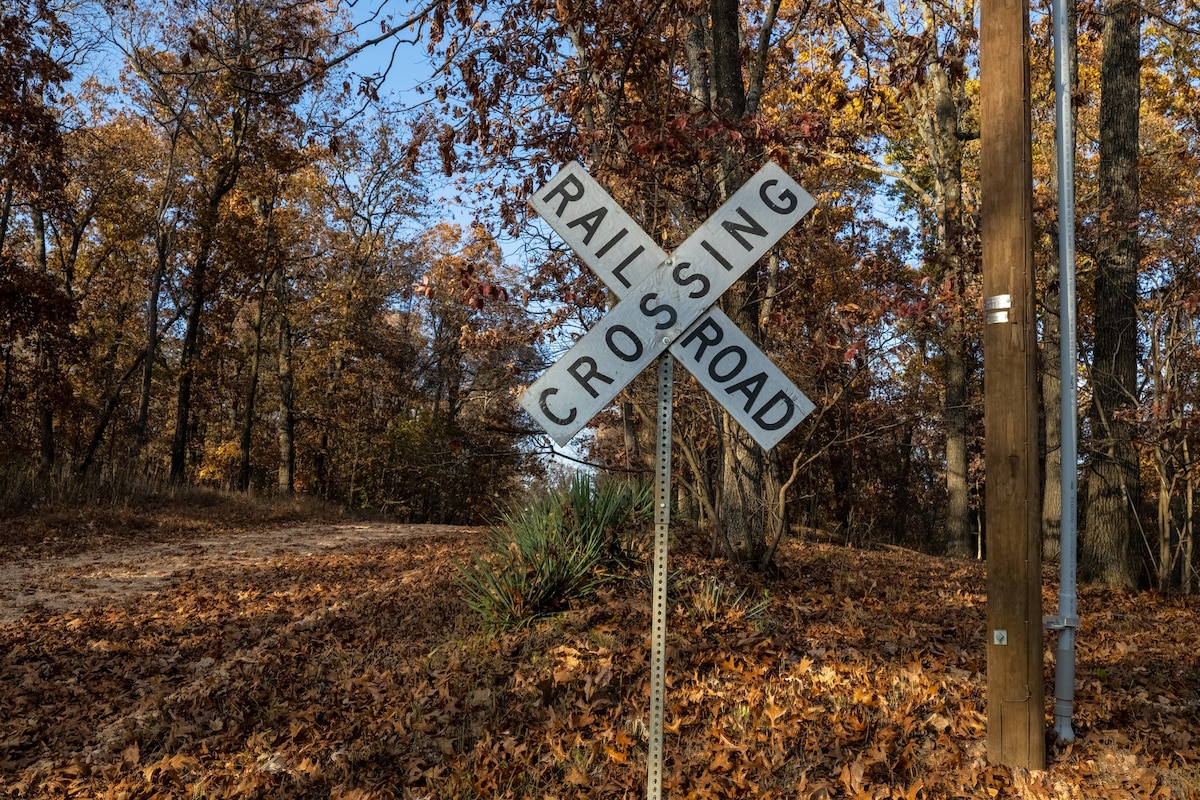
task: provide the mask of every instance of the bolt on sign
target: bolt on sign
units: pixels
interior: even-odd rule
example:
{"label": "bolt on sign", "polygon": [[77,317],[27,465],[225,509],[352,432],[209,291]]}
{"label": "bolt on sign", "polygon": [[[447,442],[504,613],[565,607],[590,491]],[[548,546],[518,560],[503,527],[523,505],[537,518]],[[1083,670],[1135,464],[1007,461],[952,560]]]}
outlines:
{"label": "bolt on sign", "polygon": [[652,588],[651,668],[647,800],[661,798],[665,667],[665,637],[673,369],[673,355],[765,450],[773,447],[813,409],[813,405],[723,312],[712,304],[815,205],[813,199],[780,167],[769,161],[669,257],[576,162],[568,163],[529,202],[618,298],[624,298],[521,395],[520,405],[563,446],[659,355],[655,501],[655,537]]}

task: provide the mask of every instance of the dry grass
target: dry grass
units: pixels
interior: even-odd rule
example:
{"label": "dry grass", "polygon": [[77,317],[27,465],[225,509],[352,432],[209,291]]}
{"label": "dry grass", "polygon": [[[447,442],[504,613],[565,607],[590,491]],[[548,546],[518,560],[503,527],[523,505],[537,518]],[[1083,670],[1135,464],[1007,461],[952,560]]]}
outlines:
{"label": "dry grass", "polygon": [[84,549],[120,546],[121,541],[154,542],[179,540],[226,530],[312,520],[343,520],[362,517],[308,496],[275,497],[257,496],[197,486],[169,487],[165,481],[133,470],[81,478],[69,473],[40,475],[35,471],[11,468],[0,471],[0,557],[17,554],[76,553]]}

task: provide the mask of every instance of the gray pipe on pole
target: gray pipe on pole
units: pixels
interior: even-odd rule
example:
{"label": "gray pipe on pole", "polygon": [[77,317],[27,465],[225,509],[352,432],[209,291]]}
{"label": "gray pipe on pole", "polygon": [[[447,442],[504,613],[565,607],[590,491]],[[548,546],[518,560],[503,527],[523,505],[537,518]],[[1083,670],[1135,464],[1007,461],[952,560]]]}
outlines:
{"label": "gray pipe on pole", "polygon": [[1056,107],[1059,234],[1061,384],[1061,478],[1060,578],[1058,614],[1048,626],[1059,631],[1056,653],[1054,729],[1059,742],[1074,742],[1072,720],[1075,691],[1075,631],[1079,623],[1078,616],[1076,563],[1077,559],[1077,364],[1076,317],[1074,179],[1075,145],[1071,79],[1071,25],[1074,20],[1066,4],[1075,0],[1053,0],[1055,68],[1055,103]]}

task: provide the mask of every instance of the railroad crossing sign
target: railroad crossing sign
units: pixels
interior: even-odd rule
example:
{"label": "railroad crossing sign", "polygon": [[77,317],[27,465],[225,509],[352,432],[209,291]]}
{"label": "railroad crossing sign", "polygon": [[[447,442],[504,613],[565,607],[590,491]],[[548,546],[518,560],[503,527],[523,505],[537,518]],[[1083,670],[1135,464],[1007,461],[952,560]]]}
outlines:
{"label": "railroad crossing sign", "polygon": [[519,403],[563,446],[655,357],[659,357],[655,501],[655,536],[652,587],[651,659],[647,799],[660,800],[662,786],[668,529],[670,513],[670,469],[673,354],[764,449],[770,449],[813,409],[813,405],[713,302],[815,205],[811,197],[777,165],[769,162],[669,257],[577,163],[571,162],[529,202],[618,297],[627,296],[524,393]]}
{"label": "railroad crossing sign", "polygon": [[523,394],[520,403],[559,445],[564,445],[657,356],[667,348],[764,449],[770,450],[814,408],[810,402],[745,334],[712,303],[814,206],[814,200],[781,168],[770,161],[669,257],[576,161],[568,163],[529,203],[616,295],[630,300],[618,304]]}

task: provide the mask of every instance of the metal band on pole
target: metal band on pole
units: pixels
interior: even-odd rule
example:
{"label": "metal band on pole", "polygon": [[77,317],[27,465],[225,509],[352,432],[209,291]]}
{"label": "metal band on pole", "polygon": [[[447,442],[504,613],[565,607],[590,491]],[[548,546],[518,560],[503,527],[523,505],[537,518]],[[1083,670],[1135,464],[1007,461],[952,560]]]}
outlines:
{"label": "metal band on pole", "polygon": [[653,558],[652,594],[650,713],[647,800],[660,800],[662,789],[665,682],[667,595],[667,570],[671,491],[671,421],[673,401],[673,357],[665,353],[658,359],[658,402],[655,504],[655,538]]}

